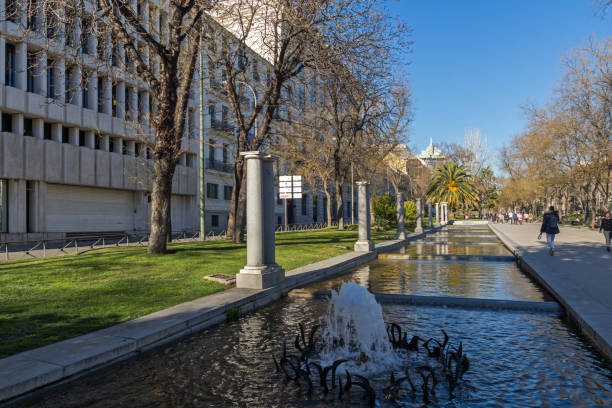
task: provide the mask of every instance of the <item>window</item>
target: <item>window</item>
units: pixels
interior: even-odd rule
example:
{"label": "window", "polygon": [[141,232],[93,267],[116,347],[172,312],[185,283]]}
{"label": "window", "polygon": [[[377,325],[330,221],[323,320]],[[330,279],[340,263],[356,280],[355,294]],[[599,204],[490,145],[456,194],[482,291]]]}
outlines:
{"label": "window", "polygon": [[194,109],[190,109],[188,113],[188,127],[189,137],[195,139],[199,136],[196,133],[195,115],[195,111]]}
{"label": "window", "polygon": [[301,214],[303,215],[307,215],[307,195],[305,194],[303,194],[301,200]]}
{"label": "window", "polygon": [[38,29],[38,7],[37,0],[28,0],[27,26],[27,28],[37,32]]}
{"label": "window", "polygon": [[6,6],[6,19],[16,24],[18,24],[20,19],[18,0],[6,0],[5,4]]}
{"label": "window", "polygon": [[209,105],[208,111],[209,111],[210,120],[211,124],[211,127],[215,127],[215,106],[213,105]]}
{"label": "window", "polygon": [[216,199],[218,199],[218,184],[212,183],[207,183],[207,198]]}
{"label": "window", "polygon": [[231,200],[232,193],[233,187],[231,186],[226,186],[228,185],[224,186],[224,200]]}
{"label": "window", "polygon": [[85,132],[81,130],[79,130],[78,139],[78,145],[82,147],[85,146],[86,137],[85,136]]}
{"label": "window", "polygon": [[66,127],[62,127],[62,143],[70,143],[69,133],[69,129]]}
{"label": "window", "polygon": [[211,163],[215,161],[215,140],[211,139],[209,141],[209,155],[208,153],[209,160]]}
{"label": "window", "polygon": [[16,72],[15,71],[15,45],[6,43],[5,48],[5,83],[7,86],[16,87],[15,81],[16,77],[15,76]]}
{"label": "window", "polygon": [[56,15],[56,11],[51,7],[47,6],[46,13],[46,34],[48,39],[53,40],[56,38],[58,30],[57,31],[58,25],[58,20]]}
{"label": "window", "polygon": [[65,71],[65,103],[72,103],[73,95],[72,91],[74,79],[74,68],[72,67],[67,67]]}
{"label": "window", "polygon": [[222,156],[223,164],[227,164],[229,159],[229,145],[227,144],[223,144]]}
{"label": "window", "polygon": [[127,120],[131,120],[132,118],[132,113],[131,92],[131,88],[129,87],[125,87],[124,101],[125,105],[125,119]]}
{"label": "window", "polygon": [[47,97],[55,99],[57,97],[56,82],[56,76],[55,61],[51,59],[47,59]]}
{"label": "window", "polygon": [[105,60],[106,58],[106,45],[107,43],[106,38],[107,40],[106,34],[107,30],[105,26],[99,25],[98,28],[99,26],[98,32],[100,33],[97,37],[97,46],[96,44],[97,52],[97,58],[101,60]]}
{"label": "window", "polygon": [[229,109],[225,106],[223,106],[222,109],[222,125],[223,129],[227,129],[229,128],[228,119],[229,113]]}
{"label": "window", "polygon": [[82,107],[86,109],[90,109],[89,102],[89,83],[88,74],[84,74],[82,82],[83,82],[82,89]]}
{"label": "window", "polygon": [[43,126],[43,131],[44,135],[43,136],[45,140],[52,140],[52,128],[51,123],[47,123],[45,122]]}
{"label": "window", "polygon": [[112,116],[115,117],[117,116],[117,87],[118,86],[114,85],[112,87]]}
{"label": "window", "polygon": [[37,62],[36,61],[36,57],[34,53],[28,53],[27,60],[27,92],[35,93],[35,84],[36,66]]}
{"label": "window", "polygon": [[90,54],[89,44],[89,40],[91,32],[93,25],[93,20],[89,17],[85,17],[87,18],[83,18],[81,26],[81,50],[82,54],[86,54],[86,55]]}
{"label": "window", "polygon": [[24,136],[33,136],[33,119],[31,118],[24,118]]}
{"label": "window", "polygon": [[259,81],[260,79],[259,71],[258,69],[258,65],[256,61],[254,61],[253,66],[253,75],[252,73],[253,78],[255,81]]}
{"label": "window", "polygon": [[120,57],[119,53],[119,49],[117,45],[116,46],[117,42],[113,40],[112,43],[112,66],[114,67],[118,67],[119,65],[119,57]]}
{"label": "window", "polygon": [[97,82],[97,87],[98,93],[97,97],[98,101],[98,112],[103,113],[104,113],[104,105],[105,99],[104,101],[105,82],[105,78],[101,77],[98,77]]}
{"label": "window", "polygon": [[12,115],[6,113],[2,113],[1,115],[2,119],[2,132],[7,132],[11,133],[12,131]]}
{"label": "window", "polygon": [[212,227],[218,227],[219,225],[219,216],[217,215],[211,215],[211,223]]}

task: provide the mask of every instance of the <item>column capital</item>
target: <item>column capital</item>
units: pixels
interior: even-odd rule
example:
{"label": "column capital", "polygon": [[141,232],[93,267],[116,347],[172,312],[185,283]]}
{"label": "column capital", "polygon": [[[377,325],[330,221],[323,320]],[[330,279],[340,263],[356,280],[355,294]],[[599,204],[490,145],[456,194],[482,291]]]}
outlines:
{"label": "column capital", "polygon": [[371,183],[368,181],[363,180],[361,181],[357,181],[354,183],[358,185],[359,186],[364,185],[368,185]]}
{"label": "column capital", "polygon": [[256,151],[246,151],[244,152],[240,152],[240,156],[244,156],[245,160],[252,159],[258,159],[266,161],[273,161],[277,160],[277,157],[264,152]]}

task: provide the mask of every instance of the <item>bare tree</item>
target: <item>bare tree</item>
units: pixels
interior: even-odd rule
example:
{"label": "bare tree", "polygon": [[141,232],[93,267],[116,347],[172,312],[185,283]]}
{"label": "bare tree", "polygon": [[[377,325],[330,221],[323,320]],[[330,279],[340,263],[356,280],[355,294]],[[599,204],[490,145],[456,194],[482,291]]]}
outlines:
{"label": "bare tree", "polygon": [[[324,72],[330,65],[331,61],[346,63],[360,56],[362,62],[378,48],[382,51],[389,48],[390,33],[402,34],[406,27],[401,24],[391,25],[389,17],[376,8],[378,1],[339,0],[290,2],[273,0],[239,0],[223,4],[215,18],[234,35],[233,44],[227,43],[221,53],[211,53],[212,60],[221,67],[224,79],[223,86],[233,112],[236,129],[236,143],[238,152],[265,148],[275,142],[279,120],[287,120],[287,111],[279,112],[285,102],[295,96],[294,87],[303,86],[299,78],[305,71]],[[234,167],[234,188],[232,194],[228,224],[228,233],[235,242],[242,242],[245,210],[244,159],[237,154]],[[265,85],[255,89],[257,100],[252,103],[244,103],[245,83],[250,83],[252,79],[246,74],[252,73],[257,60],[249,55],[249,48],[267,60]],[[401,46],[403,38],[398,34],[396,45]],[[362,69],[369,69],[363,64]],[[256,127],[258,132],[251,132]]]}
{"label": "bare tree", "polygon": [[[132,106],[131,98],[126,98],[122,118],[141,130],[152,157],[151,230],[148,245],[148,253],[164,253],[171,233],[171,204],[172,182],[178,160],[183,152],[181,148],[190,89],[192,85],[205,15],[214,5],[213,1],[190,0],[169,0],[161,5],[167,18],[153,21],[148,2],[111,0],[99,0],[94,4],[80,0],[37,0],[12,7],[7,18],[20,24],[20,35],[29,37],[38,43],[44,43],[37,56],[32,55],[31,71],[44,71],[45,76],[65,74],[66,81],[49,90],[46,95],[55,103],[67,103],[82,96],[81,90],[95,89],[102,78],[112,81],[129,78],[147,88],[152,96],[152,106],[146,118],[136,117],[137,106]],[[60,55],[63,66],[58,67],[50,55]],[[117,105],[113,96],[112,104],[113,114]],[[98,89],[99,95],[103,96],[102,90]],[[107,103],[100,98],[98,103]]]}

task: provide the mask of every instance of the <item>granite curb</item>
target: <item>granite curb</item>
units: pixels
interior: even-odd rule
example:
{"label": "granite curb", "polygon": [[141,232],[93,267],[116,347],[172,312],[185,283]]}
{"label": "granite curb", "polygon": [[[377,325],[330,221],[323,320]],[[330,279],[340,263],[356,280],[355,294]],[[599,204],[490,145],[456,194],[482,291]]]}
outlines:
{"label": "granite curb", "polygon": [[560,293],[566,288],[553,285],[548,282],[543,275],[545,272],[546,265],[539,264],[535,256],[530,256],[529,252],[524,250],[522,246],[492,225],[490,225],[491,229],[511,252],[516,255],[518,267],[532,277],[553,296],[553,298],[562,305],[570,322],[578,328],[606,357],[610,361],[612,361],[612,346],[607,338],[600,334],[592,322],[598,318],[597,313],[590,313],[586,310],[581,311],[577,310],[580,306],[576,300],[570,300]]}
{"label": "granite curb", "polygon": [[227,313],[231,311],[246,314],[274,302],[287,294],[292,289],[334,276],[375,259],[379,253],[391,251],[441,229],[437,227],[422,232],[410,234],[405,240],[391,240],[378,244],[372,252],[351,252],[288,271],[285,279],[280,286],[262,290],[234,288],[158,311],[121,324],[17,354],[0,360],[0,406],[8,401],[45,386],[107,366],[142,352],[223,322],[227,319]]}

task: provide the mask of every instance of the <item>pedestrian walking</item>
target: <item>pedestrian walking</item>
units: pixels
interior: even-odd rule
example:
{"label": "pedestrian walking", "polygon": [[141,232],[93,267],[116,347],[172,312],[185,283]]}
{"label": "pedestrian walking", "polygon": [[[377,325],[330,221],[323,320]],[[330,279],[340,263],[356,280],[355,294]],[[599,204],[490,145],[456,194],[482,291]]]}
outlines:
{"label": "pedestrian walking", "polygon": [[599,232],[603,232],[605,238],[606,246],[607,251],[610,252],[612,233],[612,218],[611,213],[609,210],[602,219],[600,225]]}
{"label": "pedestrian walking", "polygon": [[518,215],[519,214],[515,213],[513,215],[513,224],[518,225],[519,221]]}
{"label": "pedestrian walking", "polygon": [[546,233],[547,243],[549,247],[549,252],[552,257],[554,254],[554,243],[555,235],[559,233],[560,231],[558,227],[559,219],[558,212],[554,208],[554,206],[550,206],[548,211],[543,215],[543,221],[538,239],[541,239],[542,233]]}

